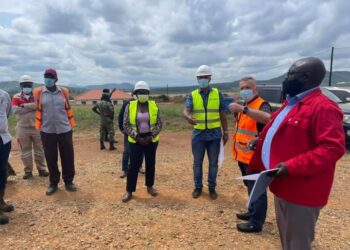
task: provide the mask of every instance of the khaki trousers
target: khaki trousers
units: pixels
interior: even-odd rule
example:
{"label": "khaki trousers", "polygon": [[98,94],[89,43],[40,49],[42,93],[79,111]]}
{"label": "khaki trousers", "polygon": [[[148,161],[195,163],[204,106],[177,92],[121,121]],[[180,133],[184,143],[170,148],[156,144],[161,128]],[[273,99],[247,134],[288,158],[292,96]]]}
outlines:
{"label": "khaki trousers", "polygon": [[33,128],[17,128],[16,134],[17,136],[17,141],[19,145],[21,154],[21,159],[24,165],[24,172],[33,172],[33,148],[34,150],[34,160],[38,171],[46,169],[44,152],[40,135],[40,133]]}

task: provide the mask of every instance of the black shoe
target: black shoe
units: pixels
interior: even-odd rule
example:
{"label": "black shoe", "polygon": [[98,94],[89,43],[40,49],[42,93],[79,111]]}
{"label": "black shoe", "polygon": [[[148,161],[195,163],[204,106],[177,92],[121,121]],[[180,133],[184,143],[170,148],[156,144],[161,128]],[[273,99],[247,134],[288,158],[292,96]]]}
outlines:
{"label": "black shoe", "polygon": [[14,206],[10,204],[7,204],[2,197],[1,199],[0,197],[0,210],[3,212],[10,212],[14,211]]}
{"label": "black shoe", "polygon": [[8,224],[9,222],[9,217],[8,216],[4,214],[0,211],[0,225]]}
{"label": "black shoe", "polygon": [[49,176],[49,172],[48,172],[45,170],[39,170],[39,176],[41,177],[45,177]]}
{"label": "black shoe", "polygon": [[238,231],[247,233],[251,233],[258,232],[262,231],[262,228],[259,228],[255,227],[249,223],[240,223],[242,224],[237,224],[237,227]]}
{"label": "black shoe", "polygon": [[105,148],[104,142],[102,141],[100,141],[100,150],[104,150]]}
{"label": "black shoe", "polygon": [[116,150],[116,147],[115,147],[113,142],[108,143],[110,144],[109,150],[112,150],[110,151],[115,150]]}
{"label": "black shoe", "polygon": [[70,192],[74,192],[77,191],[77,188],[73,182],[70,182],[65,184],[65,189]]}
{"label": "black shoe", "polygon": [[154,197],[158,195],[158,193],[155,188],[151,187],[147,187],[147,191],[150,195]]}
{"label": "black shoe", "polygon": [[29,179],[33,177],[33,176],[32,172],[25,172],[24,177],[23,175],[23,179]]}
{"label": "black shoe", "polygon": [[236,216],[238,219],[248,221],[250,218],[250,213],[248,212],[244,212],[246,213],[237,213]]}
{"label": "black shoe", "polygon": [[57,190],[58,189],[57,185],[51,184],[50,184],[46,192],[46,196],[47,194],[48,196],[54,194]]}
{"label": "black shoe", "polygon": [[216,188],[209,188],[209,195],[212,200],[216,200],[218,195],[217,194],[216,190],[214,189]]}
{"label": "black shoe", "polygon": [[127,192],[123,195],[122,200],[124,202],[129,202],[127,201],[131,200],[132,196],[132,193],[131,192]]}
{"label": "black shoe", "polygon": [[201,195],[202,191],[202,188],[195,188],[193,192],[192,191],[192,196],[193,198],[197,198]]}

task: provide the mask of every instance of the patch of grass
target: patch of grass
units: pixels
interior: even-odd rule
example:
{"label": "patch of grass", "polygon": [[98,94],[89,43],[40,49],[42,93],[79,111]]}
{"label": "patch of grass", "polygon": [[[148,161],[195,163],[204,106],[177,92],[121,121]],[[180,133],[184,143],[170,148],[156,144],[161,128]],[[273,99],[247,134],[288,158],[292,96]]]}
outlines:
{"label": "patch of grass", "polygon": [[[178,103],[159,103],[160,114],[163,124],[163,131],[180,131],[186,129],[192,129],[192,128],[183,117],[182,112],[185,105]],[[100,121],[98,115],[91,110],[92,106],[90,105],[72,105],[73,113],[77,124],[74,132],[89,132],[98,133],[99,125]],[[14,115],[9,118],[9,129],[11,134],[15,136],[15,130],[16,120]],[[118,116],[121,106],[119,105],[115,107],[115,115],[114,119],[116,134],[118,130]]]}

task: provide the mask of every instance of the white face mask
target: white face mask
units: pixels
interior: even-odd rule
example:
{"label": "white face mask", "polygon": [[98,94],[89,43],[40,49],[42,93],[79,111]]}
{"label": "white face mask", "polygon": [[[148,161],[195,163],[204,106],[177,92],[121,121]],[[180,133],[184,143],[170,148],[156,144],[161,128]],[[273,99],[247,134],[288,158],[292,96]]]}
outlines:
{"label": "white face mask", "polygon": [[23,89],[22,90],[25,95],[30,95],[32,92],[32,88],[28,87],[23,87]]}
{"label": "white face mask", "polygon": [[149,95],[137,95],[137,99],[140,103],[144,103],[148,101],[149,99]]}

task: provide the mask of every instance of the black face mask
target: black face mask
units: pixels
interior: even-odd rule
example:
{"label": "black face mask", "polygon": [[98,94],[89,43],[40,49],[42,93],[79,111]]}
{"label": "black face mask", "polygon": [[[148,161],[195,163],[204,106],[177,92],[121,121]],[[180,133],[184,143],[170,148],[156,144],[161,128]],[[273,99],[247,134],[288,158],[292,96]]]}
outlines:
{"label": "black face mask", "polygon": [[304,87],[304,83],[298,79],[289,80],[286,78],[283,82],[282,84],[283,92],[286,95],[290,95],[288,96],[293,97],[303,92]]}

